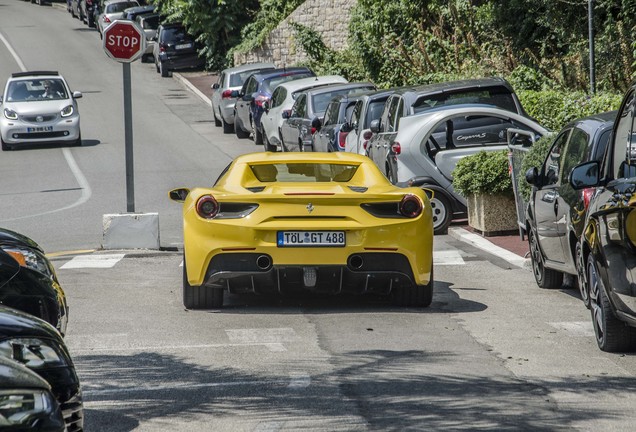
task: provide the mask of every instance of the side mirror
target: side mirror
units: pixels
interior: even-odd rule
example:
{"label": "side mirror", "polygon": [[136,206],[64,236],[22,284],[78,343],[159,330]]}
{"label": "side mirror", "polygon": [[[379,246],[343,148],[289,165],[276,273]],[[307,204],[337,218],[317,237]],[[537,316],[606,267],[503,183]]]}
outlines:
{"label": "side mirror", "polygon": [[347,123],[342,124],[341,128],[340,126],[340,131],[346,133],[352,132],[353,128],[351,124],[347,122]]}
{"label": "side mirror", "polygon": [[72,93],[72,97],[75,99],[77,99],[82,98],[83,95],[82,94],[80,91],[75,91]]}
{"label": "side mirror", "polygon": [[264,101],[262,107],[265,112],[268,112],[270,108],[270,102],[268,101]]}
{"label": "side mirror", "polygon": [[534,167],[529,169],[528,170],[525,175],[526,182],[532,185],[537,186],[539,185],[539,177],[538,168]]}
{"label": "side mirror", "polygon": [[570,185],[576,190],[598,186],[600,181],[599,177],[600,165],[599,161],[590,161],[576,166],[570,173],[568,177]]}
{"label": "side mirror", "polygon": [[315,116],[311,123],[311,127],[316,131],[320,131],[322,124],[319,118]]}
{"label": "side mirror", "polygon": [[281,115],[283,119],[289,119],[291,116],[291,110],[283,110]]}
{"label": "side mirror", "polygon": [[211,85],[211,89],[216,90],[220,88],[220,85],[217,83],[215,83]]}
{"label": "side mirror", "polygon": [[179,188],[170,191],[169,194],[170,199],[177,202],[184,202],[186,198],[190,191],[189,189],[185,188]]}
{"label": "side mirror", "polygon": [[374,120],[373,120],[370,125],[370,129],[372,133],[379,133],[380,131],[380,120],[378,119]]}

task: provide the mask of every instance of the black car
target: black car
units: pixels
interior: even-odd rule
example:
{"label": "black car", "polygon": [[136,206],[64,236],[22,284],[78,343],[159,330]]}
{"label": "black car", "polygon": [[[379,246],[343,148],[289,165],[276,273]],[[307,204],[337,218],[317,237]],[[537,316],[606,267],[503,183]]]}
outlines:
{"label": "black car", "polygon": [[598,345],[601,350],[610,352],[631,351],[636,348],[636,137],[634,127],[634,119],[636,107],[636,82],[626,93],[618,112],[609,143],[602,161],[589,161],[574,168],[570,175],[570,183],[575,190],[596,188],[590,200],[582,238],[582,260],[586,265],[587,284],[589,289],[591,315]]}
{"label": "black car", "polygon": [[616,112],[609,112],[573,121],[564,127],[555,138],[541,168],[531,168],[526,174],[527,181],[533,185],[532,192],[526,211],[526,230],[530,247],[532,267],[537,285],[542,288],[558,288],[562,286],[564,274],[578,276],[579,288],[585,305],[589,307],[589,299],[585,277],[585,266],[582,260],[579,239],[583,231],[587,209],[594,189],[574,190],[568,180],[569,174],[576,165],[589,161],[600,161],[610,138]]}
{"label": "black car", "polygon": [[66,428],[59,404],[51,392],[51,387],[43,378],[24,366],[12,360],[7,359],[0,356],[0,418],[2,430],[26,432],[66,432]]}
{"label": "black car", "polygon": [[235,132],[238,138],[247,138],[252,132],[254,135],[254,140],[255,144],[263,144],[263,133],[260,121],[262,115],[264,111],[263,105],[271,100],[274,89],[281,83],[297,79],[312,77],[316,75],[309,69],[305,67],[297,67],[293,68],[268,69],[251,74],[245,81],[240,91],[232,91],[231,96],[237,98],[234,110],[234,126]]}
{"label": "black car", "polygon": [[176,23],[174,24],[161,24],[158,29],[153,50],[153,56],[157,72],[163,77],[169,77],[172,70],[197,69],[205,67],[205,59],[199,56],[199,52],[200,46],[181,24]]}
{"label": "black car", "polygon": [[335,84],[310,89],[303,92],[298,95],[294,104],[289,112],[283,112],[284,120],[281,127],[282,150],[287,151],[302,151],[313,150],[313,144],[312,137],[324,119],[326,109],[330,101],[336,96],[370,91],[376,89],[374,84],[367,82]]}
{"label": "black car", "polygon": [[68,321],[68,309],[65,294],[58,280],[54,267],[45,255],[41,247],[33,240],[23,235],[10,230],[0,228],[0,258],[4,264],[0,269],[0,304],[18,309],[33,315],[46,321],[52,325],[64,336]]}
{"label": "black car", "polygon": [[355,94],[346,94],[334,97],[326,108],[323,120],[316,119],[313,126],[316,130],[312,137],[312,147],[313,151],[322,152],[336,152],[345,150],[346,137],[351,129],[346,123],[351,116],[352,112],[359,97]]}

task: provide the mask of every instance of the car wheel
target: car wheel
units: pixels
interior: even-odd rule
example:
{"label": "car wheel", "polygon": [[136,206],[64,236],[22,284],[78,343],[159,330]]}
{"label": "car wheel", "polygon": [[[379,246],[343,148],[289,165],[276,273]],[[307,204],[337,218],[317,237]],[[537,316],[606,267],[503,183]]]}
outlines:
{"label": "car wheel", "polygon": [[89,15],[87,19],[87,25],[90,29],[91,28],[95,27],[95,23],[93,18]]}
{"label": "car wheel", "polygon": [[162,61],[160,59],[159,64],[159,71],[161,75],[161,77],[169,77],[170,75],[170,73],[168,69],[167,70]]}
{"label": "car wheel", "polygon": [[282,130],[279,128],[278,130],[279,138],[281,145],[281,152],[286,152],[287,150],[285,146],[284,140],[283,139]]}
{"label": "car wheel", "polygon": [[233,124],[230,124],[226,122],[224,118],[221,118],[221,120],[223,128],[223,132],[227,134],[234,132],[234,128]]}
{"label": "car wheel", "polygon": [[156,72],[159,73],[160,71],[159,65],[157,60],[155,57],[154,61],[156,69]]}
{"label": "car wheel", "polygon": [[218,118],[214,109],[213,107],[213,114],[214,122],[216,127],[221,127],[222,125],[222,121]]}
{"label": "car wheel", "polygon": [[253,125],[254,135],[254,143],[257,145],[263,145],[263,135],[261,130],[255,125]]}
{"label": "car wheel", "polygon": [[12,150],[12,147],[10,146],[6,143],[0,138],[1,150],[3,151],[7,151]]}
{"label": "car wheel", "polygon": [[587,274],[585,262],[585,258],[583,253],[583,249],[580,242],[577,242],[575,249],[575,262],[577,271],[578,281],[578,285],[580,292],[581,298],[585,307],[589,309],[590,307],[590,301],[589,286],[587,282]]}
{"label": "car wheel", "polygon": [[70,13],[71,13],[72,18],[76,18],[76,16],[73,8],[71,7]]}
{"label": "car wheel", "polygon": [[553,289],[560,288],[563,282],[563,273],[558,271],[546,268],[544,264],[544,258],[534,231],[531,228],[528,232],[528,237],[532,267],[537,285],[541,288]]}
{"label": "car wheel", "polygon": [[616,318],[610,304],[600,275],[593,254],[589,254],[587,262],[587,278],[589,286],[590,300],[590,309],[595,333],[598,346],[602,351],[611,352],[620,352],[633,350],[636,331],[623,322]]}
{"label": "car wheel", "polygon": [[431,269],[431,280],[427,285],[407,286],[401,286],[396,288],[393,293],[393,302],[396,306],[405,307],[428,307],[432,303],[434,282],[433,269]]}
{"label": "car wheel", "polygon": [[222,288],[219,288],[202,285],[203,286],[194,286],[190,285],[187,279],[185,256],[184,253],[183,268],[183,303],[185,308],[190,309],[210,309],[221,308],[223,305],[223,298],[224,292]]}
{"label": "car wheel", "polygon": [[249,133],[243,130],[243,129],[239,124],[238,116],[235,115],[234,129],[235,135],[236,133],[237,138],[242,139],[248,138],[249,137]]}
{"label": "car wheel", "polygon": [[448,226],[450,225],[452,218],[452,211],[451,206],[447,198],[440,193],[436,193],[433,197],[429,199],[432,209],[433,224],[434,234],[437,235],[448,234]]}
{"label": "car wheel", "polygon": [[265,150],[271,152],[275,152],[277,151],[277,147],[269,142],[267,135],[263,135]]}

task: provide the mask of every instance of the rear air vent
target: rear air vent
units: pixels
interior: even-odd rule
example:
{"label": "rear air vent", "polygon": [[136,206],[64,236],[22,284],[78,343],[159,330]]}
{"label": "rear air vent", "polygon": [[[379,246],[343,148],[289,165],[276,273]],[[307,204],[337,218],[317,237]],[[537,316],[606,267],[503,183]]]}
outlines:
{"label": "rear air vent", "polygon": [[257,187],[248,187],[247,190],[254,193],[262,192],[265,188],[265,186],[259,186]]}
{"label": "rear air vent", "polygon": [[355,192],[363,193],[367,191],[368,189],[367,187],[353,186],[349,186],[350,189]]}

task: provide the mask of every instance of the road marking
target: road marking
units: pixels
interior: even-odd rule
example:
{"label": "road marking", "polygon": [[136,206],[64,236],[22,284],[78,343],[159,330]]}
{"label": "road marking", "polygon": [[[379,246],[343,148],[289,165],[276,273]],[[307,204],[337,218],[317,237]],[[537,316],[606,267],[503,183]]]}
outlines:
{"label": "road marking", "polygon": [[60,269],[96,268],[111,268],[117,264],[120,260],[124,258],[125,254],[99,254],[95,255],[76,256],[72,259],[60,267]]}
{"label": "road marking", "polygon": [[465,265],[465,262],[462,257],[460,251],[454,250],[442,250],[438,251],[436,250],[433,254],[433,261],[434,265]]}
{"label": "road marking", "polygon": [[181,345],[151,346],[132,346],[120,348],[103,347],[74,349],[71,342],[69,348],[74,358],[78,356],[100,353],[137,352],[181,351],[191,349],[199,350],[202,349],[213,349],[239,347],[264,347],[273,352],[283,352],[288,350],[280,343],[258,343],[235,343],[213,344]]}
{"label": "road marking", "polygon": [[580,337],[595,337],[595,335],[592,322],[591,321],[583,321],[561,322],[549,322],[548,324],[553,327],[559,330],[563,330],[569,333],[573,336]]}
{"label": "road marking", "polygon": [[488,240],[479,235],[470,232],[462,228],[456,227],[451,227],[449,230],[449,236],[468,243],[489,253],[505,260],[509,263],[518,267],[525,268],[526,259],[512,252],[493,244]]}
{"label": "road marking", "polygon": [[299,339],[295,332],[292,328],[272,328],[268,329],[229,329],[225,331],[230,341],[236,343],[278,343],[293,342]]}

